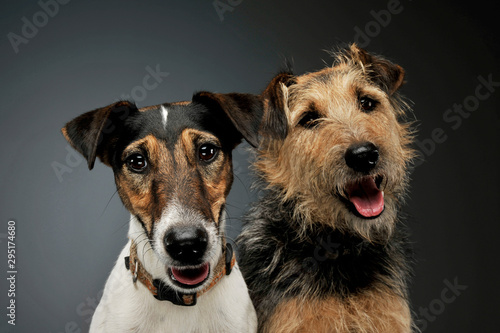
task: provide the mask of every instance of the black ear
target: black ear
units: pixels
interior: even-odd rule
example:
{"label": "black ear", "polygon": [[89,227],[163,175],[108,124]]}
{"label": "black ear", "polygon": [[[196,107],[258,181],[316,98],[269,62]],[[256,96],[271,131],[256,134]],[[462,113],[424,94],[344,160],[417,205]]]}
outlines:
{"label": "black ear", "polygon": [[120,101],[105,107],[94,110],[83,114],[69,122],[62,129],[62,133],[71,145],[87,159],[89,169],[93,168],[96,157],[99,157],[104,164],[110,166],[110,149],[113,143],[120,134],[123,128],[123,124],[125,119],[134,112],[138,112],[137,107],[132,103],[125,101]]}
{"label": "black ear", "polygon": [[253,146],[257,147],[259,143],[258,132],[263,110],[262,100],[258,95],[235,93],[224,94],[207,92],[199,92],[194,95],[192,99],[193,102],[205,105],[208,109],[221,109],[225,113],[241,136]]}
{"label": "black ear", "polygon": [[268,138],[277,139],[284,139],[288,133],[288,119],[285,110],[287,106],[286,98],[284,94],[284,88],[292,85],[296,83],[296,79],[294,75],[287,72],[279,74],[272,79],[262,94],[264,105],[264,113],[260,129],[261,135]]}
{"label": "black ear", "polygon": [[405,73],[402,67],[387,60],[379,56],[373,55],[353,44],[350,48],[346,50],[346,56],[355,62],[360,63],[364,68],[368,69],[368,74],[371,80],[390,95],[397,91],[401,87],[404,82],[404,77]]}

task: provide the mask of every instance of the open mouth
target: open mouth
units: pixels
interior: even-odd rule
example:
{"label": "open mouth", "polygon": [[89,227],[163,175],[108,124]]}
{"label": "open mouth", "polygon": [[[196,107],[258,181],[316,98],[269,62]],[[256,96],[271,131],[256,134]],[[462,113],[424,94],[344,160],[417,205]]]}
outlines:
{"label": "open mouth", "polygon": [[384,192],[380,190],[380,185],[383,179],[382,176],[368,176],[347,185],[346,190],[348,197],[347,198],[354,213],[360,217],[369,219],[378,217],[384,211]]}
{"label": "open mouth", "polygon": [[169,275],[172,281],[181,287],[186,288],[195,288],[200,285],[207,280],[209,274],[210,268],[209,263],[205,263],[198,267],[192,268],[170,267],[169,270]]}

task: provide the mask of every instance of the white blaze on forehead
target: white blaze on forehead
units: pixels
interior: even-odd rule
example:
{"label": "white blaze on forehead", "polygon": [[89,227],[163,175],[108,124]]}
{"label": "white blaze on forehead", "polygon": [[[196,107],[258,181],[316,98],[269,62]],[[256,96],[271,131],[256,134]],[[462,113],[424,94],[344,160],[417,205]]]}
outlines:
{"label": "white blaze on forehead", "polygon": [[166,130],[168,114],[168,110],[163,106],[162,105],[160,111],[161,113],[163,126]]}

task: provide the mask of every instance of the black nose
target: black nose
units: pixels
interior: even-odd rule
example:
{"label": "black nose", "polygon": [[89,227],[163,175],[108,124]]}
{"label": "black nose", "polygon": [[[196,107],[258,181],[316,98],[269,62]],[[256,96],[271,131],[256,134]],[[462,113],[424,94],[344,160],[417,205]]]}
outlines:
{"label": "black nose", "polygon": [[200,264],[207,248],[208,240],[208,235],[205,229],[200,227],[193,227],[176,227],[167,232],[164,238],[164,242],[166,250],[173,259],[187,265],[191,264],[193,265]]}
{"label": "black nose", "polygon": [[368,173],[370,171],[375,167],[377,163],[379,158],[379,154],[378,149],[373,143],[369,142],[359,144],[355,144],[348,148],[345,154],[345,160],[347,165],[352,169],[358,172]]}

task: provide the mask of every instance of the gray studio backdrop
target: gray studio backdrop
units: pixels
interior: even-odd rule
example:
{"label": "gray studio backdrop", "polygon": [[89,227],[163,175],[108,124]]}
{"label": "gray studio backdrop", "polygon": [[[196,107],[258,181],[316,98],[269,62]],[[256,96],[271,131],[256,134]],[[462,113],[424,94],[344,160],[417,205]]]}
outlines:
{"label": "gray studio backdrop", "polygon": [[[3,0],[0,9],[1,46],[0,201],[0,332],[86,332],[107,276],[126,241],[128,214],[117,197],[111,170],[98,162],[91,172],[81,158],[73,153],[59,131],[65,122],[82,113],[121,99],[132,99],[140,106],[189,99],[195,90],[259,93],[287,59],[292,59],[296,73],[317,70],[332,62],[325,51],[340,43],[356,41],[366,49],[386,55],[406,68],[407,82],[402,91],[412,101],[419,131],[417,147],[426,161],[417,163],[412,175],[412,193],[405,209],[418,259],[411,291],[413,308],[424,332],[498,332],[497,317],[500,312],[498,279],[499,191],[499,112],[500,80],[497,18],[489,2],[387,0],[377,1],[268,1],[260,0],[155,1]],[[241,229],[240,218],[258,194],[250,188],[252,177],[248,170],[248,146],[242,146],[234,152],[236,179],[228,200],[229,236],[233,240]],[[15,224],[15,295],[10,295],[11,283],[8,262],[8,223]],[[15,326],[8,324],[10,300],[15,299]]]}

